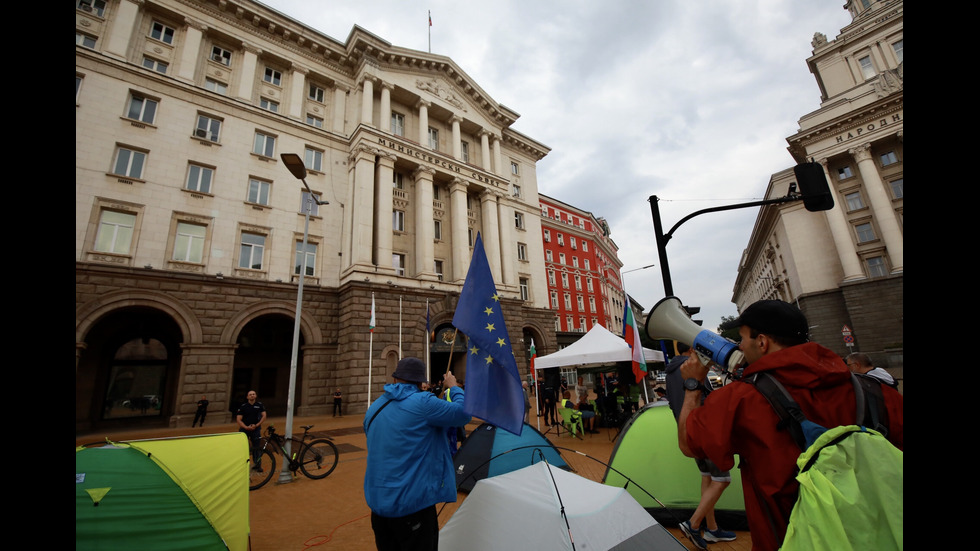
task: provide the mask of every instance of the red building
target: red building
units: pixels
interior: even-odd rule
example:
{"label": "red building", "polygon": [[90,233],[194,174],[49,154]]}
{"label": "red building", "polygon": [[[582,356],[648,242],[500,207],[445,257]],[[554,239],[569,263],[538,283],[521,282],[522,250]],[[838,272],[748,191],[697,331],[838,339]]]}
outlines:
{"label": "red building", "polygon": [[618,257],[618,248],[609,235],[608,223],[602,218],[597,218],[591,213],[540,193],[542,237],[550,308],[555,312],[555,329],[560,347],[569,345],[595,325],[600,324],[613,333],[622,334],[625,298],[620,276],[622,264]]}

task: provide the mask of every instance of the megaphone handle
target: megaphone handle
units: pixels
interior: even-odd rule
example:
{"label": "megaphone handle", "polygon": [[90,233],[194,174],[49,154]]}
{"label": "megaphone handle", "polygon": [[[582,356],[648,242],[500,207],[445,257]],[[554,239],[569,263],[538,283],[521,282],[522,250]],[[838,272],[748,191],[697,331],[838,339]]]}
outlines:
{"label": "megaphone handle", "polygon": [[707,367],[712,362],[711,357],[704,354],[696,350],[696,356],[702,365]]}

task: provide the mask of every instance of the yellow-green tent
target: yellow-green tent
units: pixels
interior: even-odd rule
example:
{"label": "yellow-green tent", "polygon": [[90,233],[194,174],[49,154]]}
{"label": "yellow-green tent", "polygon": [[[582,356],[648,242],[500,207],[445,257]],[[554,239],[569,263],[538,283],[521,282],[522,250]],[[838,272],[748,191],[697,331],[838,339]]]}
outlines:
{"label": "yellow-green tent", "polygon": [[248,469],[248,444],[243,432],[203,436],[122,442],[96,447],[80,447],[76,449],[76,550],[114,549],[167,550],[247,550],[249,534]]}

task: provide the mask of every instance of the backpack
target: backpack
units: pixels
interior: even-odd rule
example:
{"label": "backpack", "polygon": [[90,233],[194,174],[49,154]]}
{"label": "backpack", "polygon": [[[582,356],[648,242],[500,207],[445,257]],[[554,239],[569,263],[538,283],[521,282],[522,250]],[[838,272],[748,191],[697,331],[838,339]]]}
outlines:
{"label": "backpack", "polygon": [[785,551],[833,549],[837,551],[874,549],[879,550],[903,549],[903,452],[886,440],[888,420],[879,380],[852,374],[857,404],[856,424],[827,428],[808,420],[785,388],[770,373],[760,372],[746,379],[765,396],[780,418],[778,427],[788,431],[802,451],[797,461],[799,491],[781,548]]}

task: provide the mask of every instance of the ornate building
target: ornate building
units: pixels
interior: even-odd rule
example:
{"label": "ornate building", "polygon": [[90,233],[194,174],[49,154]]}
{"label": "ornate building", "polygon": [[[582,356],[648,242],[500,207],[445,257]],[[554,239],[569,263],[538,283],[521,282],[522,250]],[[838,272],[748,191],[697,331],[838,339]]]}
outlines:
{"label": "ornate building", "polygon": [[[304,280],[295,404],[298,416],[328,412],[333,391],[340,386],[353,413],[378,396],[401,355],[431,356],[433,373],[450,365],[465,378],[465,347],[434,338],[449,328],[476,234],[481,231],[520,368],[527,371],[525,337],[534,338],[539,355],[557,350],[543,263],[536,164],[550,149],[510,128],[520,115],[496,101],[448,57],[396,47],[356,25],[343,43],[251,0],[76,0],[76,430],[114,424],[186,424],[192,420],[197,399],[207,394],[216,423],[230,418],[229,409],[253,388],[274,416],[285,413],[300,270]],[[279,155],[299,153],[309,172],[303,183],[291,175]],[[377,317],[373,337],[368,328],[373,303]]]}
{"label": "ornate building", "polygon": [[[733,298],[740,311],[758,299],[773,298],[797,302],[809,319],[812,338],[842,354],[859,351],[869,354],[877,366],[888,368],[897,379],[903,378],[903,205],[904,183],[903,2],[899,0],[849,0],[845,5],[853,19],[833,41],[817,32],[812,42],[813,54],[807,61],[821,93],[821,107],[799,119],[799,131],[786,139],[795,162],[816,161],[822,164],[835,199],[833,210],[808,213],[799,201],[762,207],[741,262]],[[784,197],[795,183],[792,168],[772,175],[765,198]]]}

